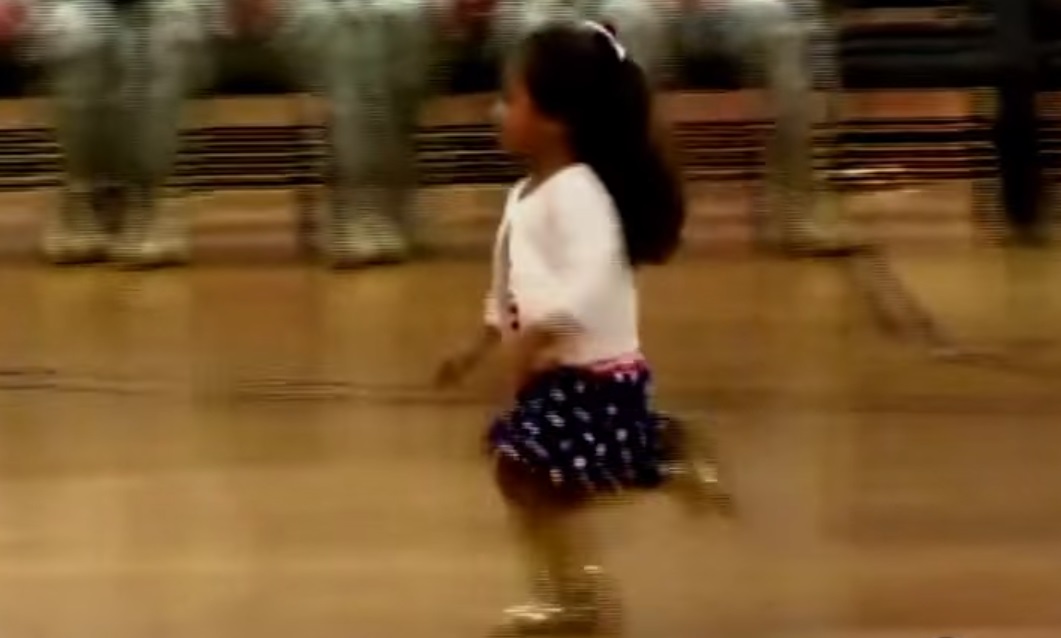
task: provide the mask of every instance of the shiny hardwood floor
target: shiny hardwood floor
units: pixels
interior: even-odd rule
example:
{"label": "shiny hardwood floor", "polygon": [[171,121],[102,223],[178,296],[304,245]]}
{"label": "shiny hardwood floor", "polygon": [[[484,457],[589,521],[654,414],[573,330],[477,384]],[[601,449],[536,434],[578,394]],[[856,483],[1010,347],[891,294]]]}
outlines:
{"label": "shiny hardwood floor", "polygon": [[[7,638],[482,636],[500,608],[521,596],[517,559],[478,453],[478,437],[496,396],[489,366],[462,390],[438,393],[427,386],[433,363],[475,324],[486,275],[485,250],[496,192],[425,194],[429,236],[440,254],[420,264],[360,273],[330,274],[295,261],[287,203],[278,195],[222,195],[197,202],[197,266],[184,270],[126,274],[103,268],[52,270],[35,264],[29,251],[42,196],[4,195],[0,226],[0,634]],[[715,430],[742,510],[739,520],[690,519],[660,495],[600,514],[611,567],[620,578],[629,609],[629,637],[1043,638],[1061,635],[1061,439],[1060,260],[1055,252],[1007,252],[982,245],[953,186],[857,196],[850,207],[857,223],[889,247],[888,265],[910,297],[963,357],[937,349],[885,316],[896,286],[873,288],[883,275],[859,275],[857,264],[779,261],[743,250],[742,195],[736,186],[698,189],[693,249],[676,264],[643,275],[645,342],[658,372],[660,403]]]}

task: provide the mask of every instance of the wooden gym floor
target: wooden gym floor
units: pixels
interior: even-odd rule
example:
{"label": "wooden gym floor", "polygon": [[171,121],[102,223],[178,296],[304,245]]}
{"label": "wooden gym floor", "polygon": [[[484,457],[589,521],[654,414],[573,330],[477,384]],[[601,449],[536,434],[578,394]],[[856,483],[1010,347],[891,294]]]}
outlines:
{"label": "wooden gym floor", "polygon": [[[55,271],[35,264],[30,249],[45,194],[3,196],[0,211],[0,634],[6,638],[462,637],[483,635],[499,609],[522,596],[517,559],[476,445],[497,393],[489,366],[457,392],[434,392],[428,384],[434,363],[475,325],[486,278],[485,250],[497,192],[469,189],[424,194],[428,234],[439,254],[417,265],[334,275],[295,261],[289,203],[283,194],[226,194],[195,201],[198,265],[182,270],[126,274],[103,267]],[[850,263],[790,262],[746,251],[746,189],[735,185],[694,187],[693,246],[677,263],[643,274],[645,344],[657,370],[660,404],[714,429],[741,508],[737,521],[687,518],[663,496],[650,496],[599,516],[611,568],[623,584],[631,637],[725,638],[1055,638],[1061,631],[1061,435],[1060,260],[1055,252],[1004,251],[985,246],[970,228],[967,185],[951,184],[851,197],[854,221],[888,248],[883,261]]]}

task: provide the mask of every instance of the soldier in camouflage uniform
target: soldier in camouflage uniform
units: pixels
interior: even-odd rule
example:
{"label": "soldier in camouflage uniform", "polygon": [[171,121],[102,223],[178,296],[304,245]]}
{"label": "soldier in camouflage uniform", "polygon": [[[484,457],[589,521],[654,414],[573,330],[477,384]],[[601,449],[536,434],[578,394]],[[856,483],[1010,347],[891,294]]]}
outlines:
{"label": "soldier in camouflage uniform", "polygon": [[430,88],[431,75],[438,58],[438,31],[432,6],[424,0],[292,0],[278,32],[278,47],[294,56],[299,78],[328,104],[327,139],[330,154],[327,175],[329,198],[319,217],[313,248],[334,267],[343,268],[404,261],[410,256],[414,243],[412,211],[417,184],[415,138],[419,110]]}
{"label": "soldier in camouflage uniform", "polygon": [[[859,247],[840,233],[840,200],[826,179],[815,168],[815,123],[834,124],[832,101],[842,88],[832,13],[836,3],[819,4],[819,0],[700,0],[700,4],[684,7],[679,34],[682,50],[694,55],[721,50],[740,59],[748,82],[764,86],[774,112],[775,128],[767,144],[767,198],[757,215],[759,240],[766,246],[797,255],[822,256],[845,255]],[[825,113],[817,113],[813,97],[815,87],[826,93]]]}
{"label": "soldier in camouflage uniform", "polygon": [[187,257],[186,223],[172,199],[163,195],[175,164],[182,106],[199,74],[203,60],[206,11],[196,0],[28,0],[24,44],[31,59],[44,67],[53,100],[56,125],[64,163],[64,180],[58,205],[50,209],[41,245],[45,256],[55,264],[75,264],[111,260],[131,266],[157,266],[183,262]]}

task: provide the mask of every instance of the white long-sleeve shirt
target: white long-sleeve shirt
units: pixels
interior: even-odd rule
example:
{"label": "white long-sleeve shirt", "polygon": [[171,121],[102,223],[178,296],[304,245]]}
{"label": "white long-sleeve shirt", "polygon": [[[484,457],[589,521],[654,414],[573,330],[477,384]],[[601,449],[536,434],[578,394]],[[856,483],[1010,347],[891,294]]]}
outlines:
{"label": "white long-sleeve shirt", "polygon": [[486,299],[486,321],[507,336],[525,327],[539,325],[569,325],[575,328],[561,337],[552,355],[563,365],[584,366],[635,355],[639,350],[637,294],[633,271],[627,258],[621,223],[614,201],[592,169],[578,163],[560,171],[525,195],[526,181],[520,182],[510,191],[494,248],[492,284]]}

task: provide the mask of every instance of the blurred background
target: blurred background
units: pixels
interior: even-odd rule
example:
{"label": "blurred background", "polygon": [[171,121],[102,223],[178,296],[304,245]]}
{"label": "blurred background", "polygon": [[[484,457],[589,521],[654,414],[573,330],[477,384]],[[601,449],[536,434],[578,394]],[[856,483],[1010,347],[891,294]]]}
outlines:
{"label": "blurred background", "polygon": [[[341,80],[312,80],[296,54],[257,31],[219,28],[185,46],[203,53],[210,69],[180,97],[173,174],[162,171],[156,201],[178,201],[191,256],[112,269],[108,258],[59,259],[46,229],[81,182],[60,122],[100,123],[68,114],[89,103],[121,100],[123,83],[98,95],[55,81],[92,47],[64,54],[6,24],[60,24],[72,0],[15,6],[0,4],[0,232],[0,633],[6,638],[445,636],[484,635],[499,609],[521,595],[517,555],[479,450],[480,435],[499,403],[497,366],[488,365],[462,389],[431,388],[434,365],[478,326],[493,234],[506,188],[521,168],[496,148],[491,118],[500,66],[493,5],[419,6],[444,18],[421,28],[437,34],[417,97],[395,98],[402,71],[358,85],[358,98],[341,98]],[[687,518],[663,497],[648,497],[602,512],[600,524],[627,606],[626,635],[677,638],[1055,638],[1061,631],[1061,417],[1061,261],[1051,239],[1058,219],[1056,194],[1061,4],[1048,0],[843,0],[807,9],[794,0],[783,25],[825,35],[826,53],[792,62],[797,72],[745,73],[750,55],[728,43],[755,23],[725,21],[726,0],[679,7],[632,2],[663,22],[660,109],[681,157],[691,209],[686,245],[675,264],[641,273],[645,349],[656,369],[658,401],[714,437],[726,482],[739,503],[737,518]],[[337,245],[370,232],[343,217],[344,153],[371,158],[410,148],[413,249],[380,268],[314,257],[311,236],[322,228]],[[762,218],[810,220],[851,237],[833,250],[771,250]],[[155,143],[136,123],[129,110],[91,151],[150,165],[138,151]],[[398,106],[414,114],[389,137],[372,137]],[[343,128],[346,99],[370,105],[358,126]],[[364,78],[378,62],[339,63],[337,77]],[[358,194],[389,180],[369,170],[351,179]],[[70,225],[66,248],[84,238]]]}

